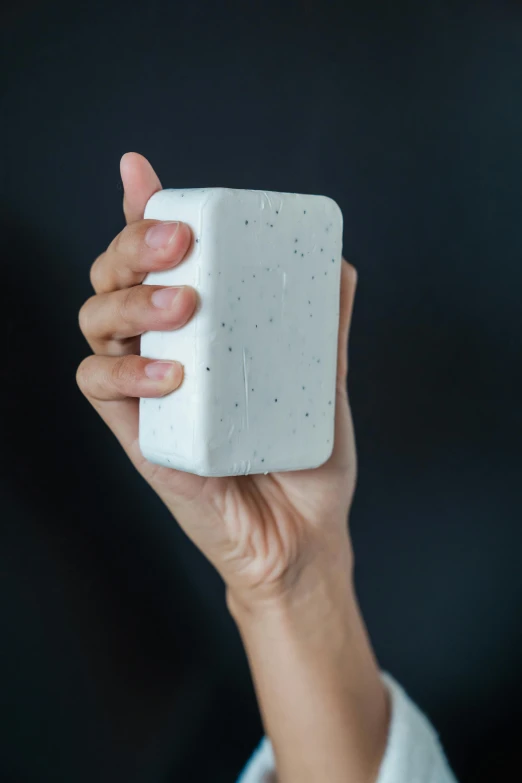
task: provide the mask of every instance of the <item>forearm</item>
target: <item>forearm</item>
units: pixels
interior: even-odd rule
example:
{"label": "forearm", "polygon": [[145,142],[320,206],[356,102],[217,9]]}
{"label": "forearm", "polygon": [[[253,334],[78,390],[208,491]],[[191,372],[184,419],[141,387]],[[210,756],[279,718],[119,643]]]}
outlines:
{"label": "forearm", "polygon": [[375,783],[387,739],[388,719],[387,697],[356,601],[351,575],[351,554],[347,543],[337,549],[334,561],[331,554],[322,562],[314,561],[294,586],[278,599],[252,605],[229,593],[228,602],[243,639],[250,664],[266,731],[271,740],[276,759],[279,783],[315,783],[320,780],[330,783]]}

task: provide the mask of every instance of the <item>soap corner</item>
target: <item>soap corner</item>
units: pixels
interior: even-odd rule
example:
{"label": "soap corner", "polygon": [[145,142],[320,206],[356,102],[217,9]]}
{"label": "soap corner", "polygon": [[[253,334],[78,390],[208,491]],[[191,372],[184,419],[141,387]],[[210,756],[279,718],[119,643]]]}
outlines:
{"label": "soap corner", "polygon": [[343,213],[339,204],[331,197],[324,195],[320,197],[324,204],[326,209],[331,213],[336,215],[341,228],[342,230],[343,224]]}
{"label": "soap corner", "polygon": [[169,197],[173,190],[174,189],[161,189],[152,194],[149,198],[145,206],[144,213],[144,219],[149,218],[151,214],[155,209],[159,205]]}

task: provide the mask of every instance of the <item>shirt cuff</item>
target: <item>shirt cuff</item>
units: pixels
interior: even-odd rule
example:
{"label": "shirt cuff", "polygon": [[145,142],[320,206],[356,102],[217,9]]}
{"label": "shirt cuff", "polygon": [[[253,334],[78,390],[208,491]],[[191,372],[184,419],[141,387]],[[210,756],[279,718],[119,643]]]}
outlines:
{"label": "shirt cuff", "polygon": [[[390,724],[387,743],[376,783],[408,783],[413,780],[417,783],[457,783],[447,761],[436,732],[426,717],[407,695],[401,686],[388,673],[382,673],[382,678],[390,695]],[[237,783],[277,783],[274,754],[269,740],[265,737],[256,750],[244,770]]]}

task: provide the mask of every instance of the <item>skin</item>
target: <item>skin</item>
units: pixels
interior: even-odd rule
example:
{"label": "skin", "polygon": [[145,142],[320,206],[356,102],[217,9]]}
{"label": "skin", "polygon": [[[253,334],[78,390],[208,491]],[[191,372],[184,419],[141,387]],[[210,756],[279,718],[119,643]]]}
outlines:
{"label": "skin", "polygon": [[[357,603],[353,582],[353,555],[347,522],[356,482],[356,450],[347,390],[347,345],[357,279],[353,266],[342,260],[334,450],[328,462],[312,470],[228,477],[207,478],[149,463],[141,454],[138,441],[138,397],[160,397],[174,392],[183,382],[183,367],[175,362],[160,364],[170,372],[161,381],[146,376],[147,371],[154,374],[159,363],[139,356],[140,335],[146,331],[183,328],[199,307],[197,290],[183,286],[171,306],[159,308],[153,302],[162,286],[140,285],[148,273],[180,264],[191,252],[194,239],[187,224],[171,226],[142,218],[147,200],[163,186],[148,161],[138,153],[126,153],[121,161],[126,226],[91,265],[91,281],[95,294],[84,303],[79,314],[80,327],[93,353],[81,362],[76,377],[80,389],[115,435],[133,464],[169,509],[181,527],[219,571],[227,586],[227,603],[242,636],[253,675],[265,728],[274,748],[280,783],[318,781],[371,783],[376,780],[386,741],[389,720],[386,694]],[[146,236],[150,228],[177,229],[167,247],[148,247]]]}

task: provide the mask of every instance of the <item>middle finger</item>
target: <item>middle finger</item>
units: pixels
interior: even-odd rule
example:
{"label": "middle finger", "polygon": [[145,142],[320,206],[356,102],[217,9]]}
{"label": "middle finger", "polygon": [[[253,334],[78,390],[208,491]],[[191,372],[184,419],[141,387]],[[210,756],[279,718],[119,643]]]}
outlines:
{"label": "middle finger", "polygon": [[138,285],[127,289],[93,296],[84,303],[79,314],[80,329],[95,353],[112,355],[126,353],[131,349],[129,341],[147,331],[161,331],[179,328],[186,324],[194,312],[197,304],[197,292],[189,286],[166,287],[149,285]]}

